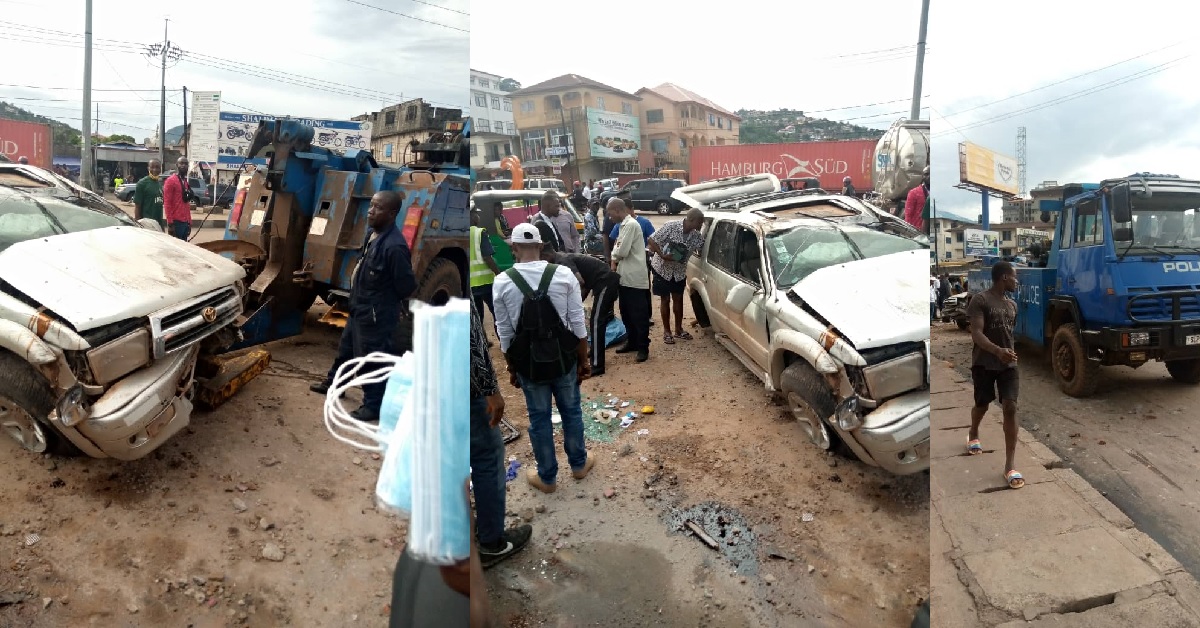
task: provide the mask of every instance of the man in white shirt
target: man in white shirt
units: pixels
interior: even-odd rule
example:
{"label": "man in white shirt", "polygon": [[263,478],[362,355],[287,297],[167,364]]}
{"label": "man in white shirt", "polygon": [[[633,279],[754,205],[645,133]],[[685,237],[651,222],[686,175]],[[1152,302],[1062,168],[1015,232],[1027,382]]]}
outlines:
{"label": "man in white shirt", "polygon": [[620,276],[620,285],[618,301],[622,321],[626,327],[628,338],[627,344],[616,352],[636,352],[637,362],[644,362],[648,359],[650,318],[651,314],[650,283],[647,268],[645,240],[641,225],[634,217],[631,209],[620,197],[613,197],[606,207],[613,220],[619,223],[618,237],[611,254],[611,266]]}
{"label": "man in white shirt", "polygon": [[524,366],[514,363],[514,343],[528,342],[528,335],[522,335],[521,316],[526,297],[511,275],[516,273],[527,287],[540,290],[548,264],[541,259],[543,241],[539,229],[531,224],[519,224],[513,230],[511,241],[515,262],[512,268],[496,277],[493,288],[494,312],[501,349],[506,357],[511,384],[523,389],[530,419],[529,436],[537,466],[526,474],[529,484],[545,493],[555,492],[558,468],[551,417],[551,399],[556,404],[562,419],[565,451],[575,480],[583,480],[596,462],[585,450],[580,392],[580,382],[590,374],[586,325],[579,283],[568,267],[556,266],[545,291],[544,298],[548,298],[564,326],[577,340],[574,364],[561,375],[547,381],[535,381],[520,372]]}

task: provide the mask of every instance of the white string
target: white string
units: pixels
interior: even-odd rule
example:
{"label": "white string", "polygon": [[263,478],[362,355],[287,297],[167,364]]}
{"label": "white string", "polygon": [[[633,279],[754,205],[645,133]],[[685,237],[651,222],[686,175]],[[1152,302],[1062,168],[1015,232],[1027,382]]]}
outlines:
{"label": "white string", "polygon": [[[342,394],[347,390],[371,384],[386,383],[392,373],[399,365],[401,357],[381,352],[375,352],[366,356],[349,360],[339,367],[328,390],[324,404],[324,416],[327,429],[335,439],[356,448],[366,451],[380,453],[386,451],[387,435],[380,434],[379,427],[354,419],[342,404]],[[367,363],[382,363],[387,365],[364,374],[358,374]],[[352,439],[351,435],[367,439],[373,444],[368,444]],[[350,436],[343,436],[338,430],[347,432]]]}

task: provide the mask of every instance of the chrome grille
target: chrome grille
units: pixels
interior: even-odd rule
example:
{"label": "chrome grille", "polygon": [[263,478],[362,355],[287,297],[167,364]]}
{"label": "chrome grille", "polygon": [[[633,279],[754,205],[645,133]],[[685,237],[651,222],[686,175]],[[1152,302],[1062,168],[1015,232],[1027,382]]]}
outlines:
{"label": "chrome grille", "polygon": [[[233,322],[241,312],[241,304],[239,295],[236,289],[232,286],[216,290],[155,313],[149,316],[153,341],[153,353],[156,360],[174,352],[189,347]],[[211,322],[204,319],[204,312],[210,308],[215,317]]]}

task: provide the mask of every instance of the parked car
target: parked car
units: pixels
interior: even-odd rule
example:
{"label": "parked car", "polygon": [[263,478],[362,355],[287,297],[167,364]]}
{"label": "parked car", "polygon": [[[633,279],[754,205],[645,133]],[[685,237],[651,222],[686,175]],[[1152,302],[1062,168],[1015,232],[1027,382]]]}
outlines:
{"label": "parked car", "polygon": [[523,184],[524,189],[529,190],[542,190],[551,189],[556,190],[565,196],[569,191],[565,183],[560,179],[547,177],[526,177]]}
{"label": "parked car", "polygon": [[206,193],[208,199],[216,198],[215,206],[225,208],[231,208],[238,188],[238,184],[236,180],[228,183],[222,183],[207,186]]}
{"label": "parked car", "polygon": [[187,425],[191,416],[197,362],[201,347],[229,334],[217,334],[241,315],[244,269],[226,258],[164,234],[153,220],[135,221],[116,207],[100,208],[8,182],[10,177],[0,177],[0,428],[25,449],[34,452],[134,460],[146,456]]}
{"label": "parked car", "polygon": [[481,191],[498,190],[512,190],[512,179],[494,179],[496,180],[477,181],[473,191],[477,192]]}
{"label": "parked car", "polygon": [[811,442],[821,449],[837,451],[896,474],[913,474],[929,468],[928,243],[848,203],[797,192],[779,194],[779,180],[767,174],[766,191],[757,193],[732,184],[714,192],[714,182],[681,188],[676,197],[691,199],[693,205],[706,207],[703,250],[688,260],[687,281],[697,322],[718,332],[716,339],[784,400]]}
{"label": "parked car", "polygon": [[114,194],[121,202],[131,202],[136,191],[137,183],[124,183],[115,189]]}
{"label": "parked car", "polygon": [[631,181],[618,190],[606,190],[601,196],[600,202],[602,207],[606,207],[608,200],[622,191],[629,190],[635,211],[647,212],[652,211],[662,215],[676,215],[688,207],[678,199],[671,197],[674,191],[688,184],[684,180],[665,178],[649,178]]}

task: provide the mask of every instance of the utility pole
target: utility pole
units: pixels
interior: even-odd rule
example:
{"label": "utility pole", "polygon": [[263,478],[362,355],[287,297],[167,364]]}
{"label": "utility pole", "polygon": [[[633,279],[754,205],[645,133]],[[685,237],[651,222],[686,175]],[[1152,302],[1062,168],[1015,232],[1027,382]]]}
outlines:
{"label": "utility pole", "polygon": [[99,137],[99,126],[100,120],[99,107],[99,103],[96,103],[95,116],[95,135]]}
{"label": "utility pole", "polygon": [[167,167],[167,163],[165,158],[166,120],[165,107],[166,103],[165,96],[165,74],[167,53],[170,46],[168,35],[169,18],[164,18],[164,38],[162,48],[160,55],[161,69],[160,120],[159,147],[159,159],[164,171]]}
{"label": "utility pole", "polygon": [[188,125],[187,102],[188,104],[187,89],[185,85],[183,88],[183,97],[182,101],[183,105],[183,115],[184,133],[183,137],[184,141],[184,156],[188,158],[189,154],[188,148],[190,141],[190,131]]}
{"label": "utility pole", "polygon": [[923,0],[919,31],[919,38],[917,46],[917,54],[912,105],[910,120],[919,120],[921,108],[920,103],[923,75],[923,65],[925,52],[929,6],[929,0]]}
{"label": "utility pole", "polygon": [[91,132],[91,104],[92,52],[92,0],[86,0],[85,20],[84,76],[82,114],[82,143],[80,181],[83,186],[94,191],[95,187]]}

